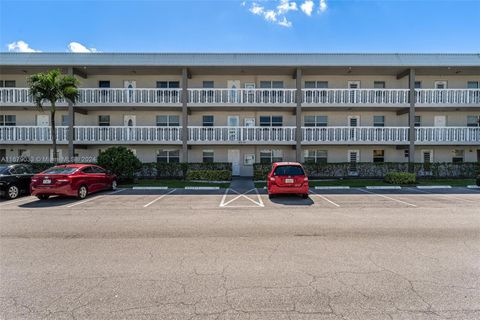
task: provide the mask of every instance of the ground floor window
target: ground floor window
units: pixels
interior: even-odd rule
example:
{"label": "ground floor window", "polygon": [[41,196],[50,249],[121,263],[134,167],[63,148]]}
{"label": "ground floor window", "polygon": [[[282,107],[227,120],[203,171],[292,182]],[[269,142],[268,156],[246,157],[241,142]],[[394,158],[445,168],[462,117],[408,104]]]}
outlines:
{"label": "ground floor window", "polygon": [[456,149],[458,150],[453,150],[452,163],[460,163],[464,162],[464,150],[462,150]]}
{"label": "ground floor window", "polygon": [[280,162],[283,161],[283,154],[281,150],[264,150],[260,152],[260,163],[268,164],[276,162]]}
{"label": "ground floor window", "polygon": [[383,163],[385,158],[385,154],[384,150],[373,150],[373,162],[376,163]]}
{"label": "ground floor window", "polygon": [[179,150],[159,150],[157,154],[157,162],[162,163],[180,163]]}
{"label": "ground floor window", "polygon": [[304,162],[307,163],[327,163],[328,158],[328,154],[327,150],[305,150],[304,153]]}
{"label": "ground floor window", "polygon": [[213,163],[214,161],[214,151],[212,150],[203,150],[203,162],[206,163]]}

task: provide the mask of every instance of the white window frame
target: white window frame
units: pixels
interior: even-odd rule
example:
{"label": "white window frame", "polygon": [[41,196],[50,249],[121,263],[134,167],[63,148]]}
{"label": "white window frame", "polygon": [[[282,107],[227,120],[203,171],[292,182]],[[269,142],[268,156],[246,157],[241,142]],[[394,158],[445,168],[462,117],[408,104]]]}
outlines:
{"label": "white window frame", "polygon": [[[448,87],[448,81],[444,80],[438,80],[434,81],[434,88],[437,89],[447,89]],[[445,87],[443,88],[438,88],[438,85],[442,85]]]}
{"label": "white window frame", "polygon": [[[211,163],[215,162],[215,153],[213,149],[208,149],[206,150],[202,150],[202,163]],[[212,154],[211,159],[212,157],[212,162],[205,162],[205,153],[210,153]],[[210,158],[209,156],[208,158]]]}

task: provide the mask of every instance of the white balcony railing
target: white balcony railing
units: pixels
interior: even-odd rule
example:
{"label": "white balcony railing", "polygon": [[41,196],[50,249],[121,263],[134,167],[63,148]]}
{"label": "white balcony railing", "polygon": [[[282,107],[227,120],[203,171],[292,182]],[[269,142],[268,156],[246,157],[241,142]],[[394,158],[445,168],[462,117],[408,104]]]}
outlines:
{"label": "white balcony railing", "polygon": [[247,143],[251,142],[260,143],[295,143],[295,127],[188,127],[188,138],[190,143]]}
{"label": "white balcony railing", "polygon": [[188,101],[190,104],[205,105],[219,104],[220,105],[234,105],[238,104],[245,105],[286,104],[296,104],[296,89],[224,89],[216,88],[214,89],[188,89]]}
{"label": "white balcony railing", "polygon": [[302,127],[302,139],[304,143],[323,143],[327,144],[358,143],[405,143],[409,141],[409,127]]}
{"label": "white balcony railing", "polygon": [[[182,127],[170,127],[142,126],[130,127],[122,126],[110,127],[88,126],[76,126],[74,130],[75,138],[74,142],[80,144],[101,144],[105,143],[122,144],[142,143],[178,144],[182,142]],[[293,144],[296,140],[296,127],[188,127],[188,142],[194,144],[246,144],[250,143],[269,144]],[[302,143],[309,144],[407,144],[409,140],[409,127],[302,127]],[[416,127],[416,144],[471,144],[480,145],[480,127]],[[0,126],[0,144],[44,144],[51,143],[50,127],[36,126]],[[57,130],[57,140],[59,144],[67,144],[69,127],[59,126]]]}
{"label": "white balcony railing", "polygon": [[409,89],[303,89],[303,104],[308,105],[390,105],[409,104]]}
{"label": "white balcony railing", "polygon": [[[302,89],[302,104],[306,106],[349,106],[353,105],[364,106],[404,106],[409,104],[409,89]],[[77,106],[130,105],[181,105],[181,89],[137,88],[133,89],[119,88],[80,88]],[[229,89],[215,88],[213,89],[188,89],[188,104],[193,105],[280,105],[296,105],[296,89]],[[480,89],[416,89],[416,105],[421,106],[480,106]],[[0,88],[0,105],[24,106],[33,103],[32,99],[27,88]],[[65,101],[57,101],[58,105],[66,105]]]}
{"label": "white balcony railing", "polygon": [[480,89],[416,89],[416,104],[420,105],[480,105]]}

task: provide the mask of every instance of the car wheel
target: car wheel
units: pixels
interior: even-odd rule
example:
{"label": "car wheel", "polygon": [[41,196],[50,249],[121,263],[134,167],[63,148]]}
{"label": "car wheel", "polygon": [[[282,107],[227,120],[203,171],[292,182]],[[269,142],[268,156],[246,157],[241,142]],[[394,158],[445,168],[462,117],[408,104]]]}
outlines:
{"label": "car wheel", "polygon": [[88,193],[87,187],[85,185],[81,185],[78,190],[77,195],[78,198],[81,199],[85,199]]}
{"label": "car wheel", "polygon": [[110,190],[116,190],[117,188],[117,181],[115,180],[113,180],[111,184]]}
{"label": "car wheel", "polygon": [[49,195],[45,195],[41,194],[43,195],[37,195],[37,198],[41,200],[47,200],[49,197]]}
{"label": "car wheel", "polygon": [[13,185],[11,185],[8,189],[6,195],[7,198],[11,200],[17,198],[19,195],[19,188],[17,186]]}
{"label": "car wheel", "polygon": [[302,194],[302,198],[304,199],[308,199],[309,195],[310,194]]}

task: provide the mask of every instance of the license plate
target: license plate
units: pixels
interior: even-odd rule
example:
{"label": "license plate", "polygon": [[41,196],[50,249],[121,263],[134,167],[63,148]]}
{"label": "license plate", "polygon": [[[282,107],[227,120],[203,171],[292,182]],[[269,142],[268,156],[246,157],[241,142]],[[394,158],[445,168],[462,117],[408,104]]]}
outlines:
{"label": "license plate", "polygon": [[50,184],[51,182],[51,180],[49,179],[43,179],[43,184]]}
{"label": "license plate", "polygon": [[294,179],[285,179],[285,183],[294,183]]}

